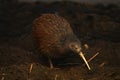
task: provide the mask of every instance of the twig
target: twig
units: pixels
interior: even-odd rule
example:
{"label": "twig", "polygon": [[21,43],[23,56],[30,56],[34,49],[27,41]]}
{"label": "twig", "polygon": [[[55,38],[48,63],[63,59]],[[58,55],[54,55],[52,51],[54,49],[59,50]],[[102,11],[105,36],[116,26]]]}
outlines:
{"label": "twig", "polygon": [[58,75],[56,73],[54,80],[57,80]]}
{"label": "twig", "polygon": [[30,80],[30,74],[33,68],[33,63],[31,63],[30,66],[28,74],[27,80]]}
{"label": "twig", "polygon": [[[89,60],[86,61],[89,62],[95,58],[99,53],[98,51],[96,54],[92,56]],[[85,65],[85,64],[86,63],[82,64]]]}
{"label": "twig", "polygon": [[33,68],[33,62],[30,66],[29,71],[30,74]]}
{"label": "twig", "polygon": [[8,74],[3,73],[1,74],[0,75],[4,75],[3,76]]}
{"label": "twig", "polygon": [[1,80],[4,80],[6,78],[2,77]]}
{"label": "twig", "polygon": [[8,74],[3,73],[1,74],[2,76],[1,80],[4,80],[6,78],[4,76]]}
{"label": "twig", "polygon": [[88,49],[89,48],[88,44],[84,44],[85,49]]}
{"label": "twig", "polygon": [[100,64],[99,67],[103,67],[106,63],[107,62],[104,62]]}
{"label": "twig", "polygon": [[88,61],[89,62],[95,58],[99,53],[98,51],[96,54],[91,57]]}

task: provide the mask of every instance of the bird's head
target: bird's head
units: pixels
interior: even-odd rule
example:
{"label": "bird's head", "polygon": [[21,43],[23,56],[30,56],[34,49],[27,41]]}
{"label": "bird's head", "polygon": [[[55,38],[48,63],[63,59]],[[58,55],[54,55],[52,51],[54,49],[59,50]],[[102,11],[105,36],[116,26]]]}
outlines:
{"label": "bird's head", "polygon": [[69,48],[75,53],[79,54],[84,61],[90,71],[91,69],[84,55],[81,50],[81,47],[79,42],[73,42],[69,44]]}
{"label": "bird's head", "polygon": [[67,49],[69,51],[74,51],[72,52],[76,53],[81,56],[81,57],[84,61],[90,71],[89,63],[88,65],[88,63],[82,52],[82,48],[80,40],[73,34],[71,35],[67,35],[67,37],[63,38],[62,37],[62,41],[60,41],[64,43],[64,47],[63,48]]}
{"label": "bird's head", "polygon": [[79,53],[81,50],[81,46],[79,42],[72,42],[69,44],[69,48],[75,53]]}

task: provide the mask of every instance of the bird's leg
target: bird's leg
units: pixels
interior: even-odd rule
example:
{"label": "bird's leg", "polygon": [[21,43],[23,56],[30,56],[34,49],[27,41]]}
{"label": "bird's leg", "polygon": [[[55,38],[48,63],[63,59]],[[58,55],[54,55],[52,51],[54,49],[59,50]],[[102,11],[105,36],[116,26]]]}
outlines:
{"label": "bird's leg", "polygon": [[50,67],[50,69],[54,69],[52,68],[54,67],[50,58],[48,58]]}

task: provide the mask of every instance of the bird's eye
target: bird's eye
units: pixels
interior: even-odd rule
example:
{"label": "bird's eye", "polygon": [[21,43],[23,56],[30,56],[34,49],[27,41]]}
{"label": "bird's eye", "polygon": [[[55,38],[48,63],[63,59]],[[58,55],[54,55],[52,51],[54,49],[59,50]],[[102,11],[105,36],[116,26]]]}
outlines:
{"label": "bird's eye", "polygon": [[75,47],[73,48],[78,49],[78,46],[76,45],[73,46]]}
{"label": "bird's eye", "polygon": [[74,43],[75,44],[71,43],[73,44],[70,44],[70,47],[73,51],[78,52],[80,51],[79,46]]}
{"label": "bird's eye", "polygon": [[78,49],[76,46],[75,49]]}

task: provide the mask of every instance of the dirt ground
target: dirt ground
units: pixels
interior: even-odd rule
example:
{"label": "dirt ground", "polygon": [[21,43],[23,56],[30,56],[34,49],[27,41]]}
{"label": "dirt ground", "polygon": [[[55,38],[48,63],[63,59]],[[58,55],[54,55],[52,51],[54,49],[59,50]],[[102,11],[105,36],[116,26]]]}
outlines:
{"label": "dirt ground", "polygon": [[[105,6],[105,5],[101,4],[91,5],[87,3],[85,4],[69,2],[63,2],[45,3],[41,2],[29,3],[19,3],[15,0],[1,0],[0,3],[0,79],[3,80],[120,80],[120,25],[120,9],[117,5],[111,4]],[[89,62],[90,66],[93,69],[90,71],[88,70],[84,63],[78,55],[73,54],[69,54],[63,58],[54,60],[53,58],[53,62],[55,68],[51,70],[48,63],[47,59],[37,54],[38,52],[33,44],[31,33],[31,28],[32,20],[44,13],[55,13],[60,15],[67,19],[71,25],[72,28],[74,32],[78,37],[81,41],[83,46],[83,52],[84,52],[87,59],[88,60],[89,59],[98,52],[100,53],[94,58],[94,59]],[[90,48],[86,49],[84,48],[84,44],[88,44]],[[32,65],[32,70],[31,68]]]}

